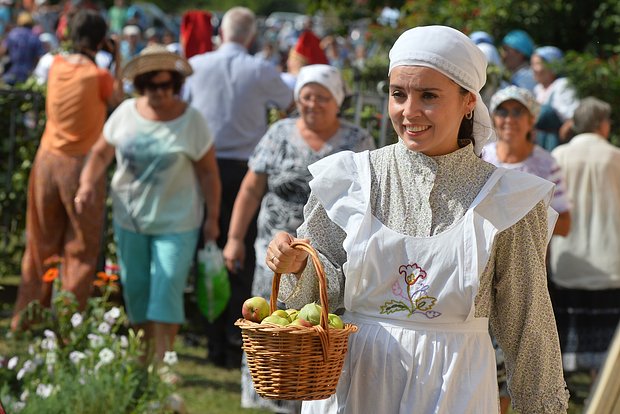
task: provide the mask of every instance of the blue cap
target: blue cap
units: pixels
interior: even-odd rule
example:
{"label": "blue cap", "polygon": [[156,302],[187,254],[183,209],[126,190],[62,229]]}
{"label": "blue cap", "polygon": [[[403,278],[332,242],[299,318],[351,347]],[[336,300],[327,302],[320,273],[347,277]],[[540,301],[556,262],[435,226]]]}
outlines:
{"label": "blue cap", "polygon": [[521,30],[513,30],[506,35],[503,39],[502,44],[516,50],[522,54],[529,58],[532,54],[534,49],[534,43],[532,39],[525,31]]}
{"label": "blue cap", "polygon": [[473,31],[469,36],[472,41],[476,44],[486,43],[491,44],[495,43],[493,38],[489,33],[482,31]]}
{"label": "blue cap", "polygon": [[563,59],[563,52],[558,48],[554,46],[543,46],[535,49],[534,53],[542,58],[545,62],[549,63]]}

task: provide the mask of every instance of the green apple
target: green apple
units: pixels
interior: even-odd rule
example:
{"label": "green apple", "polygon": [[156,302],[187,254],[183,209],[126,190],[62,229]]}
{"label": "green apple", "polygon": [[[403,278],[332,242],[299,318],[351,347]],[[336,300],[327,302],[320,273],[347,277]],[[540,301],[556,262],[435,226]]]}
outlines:
{"label": "green apple", "polygon": [[299,312],[298,317],[306,320],[314,325],[319,325],[321,316],[321,306],[313,302],[305,305],[301,308]]}
{"label": "green apple", "polygon": [[331,328],[339,329],[343,329],[344,328],[344,324],[342,320],[339,316],[335,314],[329,313],[328,316],[328,323]]}
{"label": "green apple", "polygon": [[277,315],[270,315],[266,317],[261,321],[261,324],[266,324],[268,323],[280,325],[287,325],[290,323],[288,319]]}
{"label": "green apple", "polygon": [[288,315],[290,320],[293,321],[296,319],[297,319],[299,311],[296,309],[292,309],[292,308],[290,309],[286,309],[285,311]]}
{"label": "green apple", "polygon": [[270,311],[270,306],[266,299],[260,296],[256,296],[246,300],[242,307],[242,314],[244,318],[249,321],[260,323],[263,319],[269,315]]}
{"label": "green apple", "polygon": [[286,319],[290,322],[291,322],[290,316],[289,315],[285,310],[277,309],[272,314],[272,315],[276,315]]}

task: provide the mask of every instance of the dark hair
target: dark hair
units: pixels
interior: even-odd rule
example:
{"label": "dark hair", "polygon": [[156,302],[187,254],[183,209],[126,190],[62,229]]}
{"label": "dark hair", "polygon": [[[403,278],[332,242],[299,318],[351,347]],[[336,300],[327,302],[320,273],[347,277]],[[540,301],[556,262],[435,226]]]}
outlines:
{"label": "dark hair", "polygon": [[181,73],[174,71],[168,71],[162,70],[160,71],[152,71],[141,74],[136,76],[133,81],[133,84],[137,92],[141,95],[143,95],[147,84],[157,75],[162,72],[166,72],[170,73],[173,84],[173,90],[174,94],[179,94],[184,81],[184,77]]}
{"label": "dark hair", "polygon": [[73,44],[73,49],[78,52],[87,50],[92,51],[97,51],[107,32],[107,24],[101,15],[96,11],[88,9],[82,9],[73,16],[70,22],[69,30],[70,38]]}
{"label": "dark hair", "polygon": [[[467,117],[463,117],[458,133],[457,138],[458,144],[460,148],[462,148],[470,144],[475,144],[475,140],[473,136],[473,122],[474,124],[473,109],[471,119],[467,119]],[[460,86],[460,94],[465,97],[470,91]]]}

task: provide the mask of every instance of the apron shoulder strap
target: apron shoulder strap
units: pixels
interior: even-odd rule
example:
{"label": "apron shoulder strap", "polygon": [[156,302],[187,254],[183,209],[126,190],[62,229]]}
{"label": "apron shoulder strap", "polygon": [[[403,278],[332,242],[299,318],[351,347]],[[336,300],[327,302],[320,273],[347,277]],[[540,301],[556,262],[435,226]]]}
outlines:
{"label": "apron shoulder strap", "polygon": [[325,209],[330,219],[344,229],[350,223],[352,218],[361,219],[369,209],[370,185],[370,171],[369,150],[358,153],[350,151],[342,151],[317,161],[308,167],[314,178],[309,182],[312,193],[318,198]]}
{"label": "apron shoulder strap", "polygon": [[[554,184],[549,181],[528,173],[506,169],[493,187],[474,208],[475,213],[485,218],[499,231],[505,230],[518,222],[540,202],[544,201],[548,208],[554,191]],[[553,215],[551,208],[549,214],[550,227],[553,228],[557,215]]]}

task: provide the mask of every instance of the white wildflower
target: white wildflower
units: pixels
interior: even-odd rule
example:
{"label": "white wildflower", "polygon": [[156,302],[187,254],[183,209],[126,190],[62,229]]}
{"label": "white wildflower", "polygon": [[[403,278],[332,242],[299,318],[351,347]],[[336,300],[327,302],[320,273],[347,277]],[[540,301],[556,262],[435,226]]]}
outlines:
{"label": "white wildflower", "polygon": [[104,319],[108,324],[113,325],[120,316],[121,314],[120,310],[118,307],[114,307],[107,311],[104,315]]}
{"label": "white wildflower", "polygon": [[110,363],[114,358],[114,353],[108,348],[104,348],[99,352],[99,356],[101,363],[106,364]]}
{"label": "white wildflower", "polygon": [[178,357],[176,352],[172,351],[166,351],[163,360],[164,363],[168,365],[175,365],[178,361]]}
{"label": "white wildflower", "polygon": [[69,354],[69,358],[73,364],[78,365],[81,360],[86,359],[86,355],[83,353],[79,351],[73,351]]}
{"label": "white wildflower", "polygon": [[29,396],[29,392],[28,390],[24,390],[21,394],[20,397],[20,401],[24,401],[25,402]]}
{"label": "white wildflower", "polygon": [[46,329],[44,331],[44,336],[48,339],[54,340],[56,339],[56,335],[52,330]]}
{"label": "white wildflower", "polygon": [[44,399],[48,398],[51,394],[53,390],[53,385],[51,384],[39,384],[36,390],[36,394],[43,398]]}
{"label": "white wildflower", "polygon": [[44,350],[52,351],[56,349],[57,347],[57,342],[55,338],[46,338],[41,341],[41,348]]}
{"label": "white wildflower", "polygon": [[82,324],[83,320],[83,318],[81,314],[76,312],[76,313],[73,314],[71,318],[71,323],[74,328],[75,328]]}
{"label": "white wildflower", "polygon": [[27,373],[34,372],[36,367],[34,363],[30,360],[27,360],[22,367],[16,376],[17,380],[21,380]]}
{"label": "white wildflower", "polygon": [[8,360],[7,368],[10,370],[12,370],[16,367],[19,360],[20,359],[16,356],[15,356]]}
{"label": "white wildflower", "polygon": [[123,334],[120,338],[120,346],[123,348],[127,348],[129,344],[127,337],[124,335]]}
{"label": "white wildflower", "polygon": [[105,322],[102,322],[98,327],[98,331],[103,334],[107,334],[110,333],[111,328],[109,324]]}
{"label": "white wildflower", "polygon": [[91,349],[92,348],[98,348],[102,346],[103,346],[104,342],[103,338],[100,336],[92,333],[87,336],[90,342]]}
{"label": "white wildflower", "polygon": [[34,345],[30,344],[29,343],[28,349],[28,353],[29,355],[33,355],[35,354],[35,350]]}

